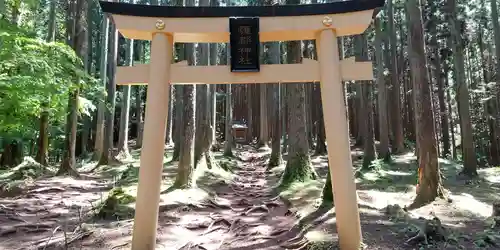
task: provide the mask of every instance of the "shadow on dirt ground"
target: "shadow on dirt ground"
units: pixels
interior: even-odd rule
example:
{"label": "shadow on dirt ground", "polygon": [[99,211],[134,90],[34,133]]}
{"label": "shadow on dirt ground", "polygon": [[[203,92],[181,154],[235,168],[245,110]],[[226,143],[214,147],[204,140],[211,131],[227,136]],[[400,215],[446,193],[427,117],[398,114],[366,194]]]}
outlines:
{"label": "shadow on dirt ground", "polygon": [[[200,164],[195,173],[197,188],[161,193],[157,240],[158,249],[184,250],[189,249],[237,249],[242,250],[301,249],[337,249],[335,210],[333,204],[322,204],[321,195],[328,168],[327,156],[315,156],[311,159],[320,179],[303,183],[295,183],[285,190],[275,191],[285,165],[266,170],[270,151],[240,145],[234,158],[223,157],[221,153],[214,151],[215,166],[209,169],[206,164]],[[121,165],[103,166],[77,179],[69,177],[51,177],[56,169],[50,168],[41,170],[31,162],[8,173],[0,172],[0,185],[3,189],[0,205],[0,249],[61,249],[67,246],[71,249],[130,249],[139,161],[139,151],[131,151],[133,158]],[[498,199],[498,191],[500,187],[500,169],[480,169],[480,178],[471,181],[459,178],[460,165],[446,160],[440,160],[445,186],[450,191],[450,200],[440,200],[416,210],[405,212],[402,208],[414,199],[416,176],[416,158],[411,154],[394,156],[392,163],[374,162],[374,170],[357,175],[357,184],[363,236],[366,249],[498,249],[498,233],[489,229],[488,218],[492,208],[491,204]],[[434,215],[439,219],[446,231],[446,240],[437,240],[430,238],[427,245],[408,242]],[[178,163],[170,161],[172,148],[167,148],[165,152],[162,191],[173,185]],[[359,149],[352,151],[355,166],[359,168],[361,158]],[[88,162],[81,165],[81,172],[94,166],[96,162]],[[14,184],[6,181],[14,175],[19,176]],[[393,205],[400,205],[394,211],[390,210]]]}
{"label": "shadow on dirt ground", "polygon": [[[449,191],[449,200],[439,200],[416,210],[406,212],[403,208],[411,203],[415,195],[416,173],[417,169],[416,158],[411,154],[395,156],[390,164],[376,162],[375,170],[358,175],[357,182],[360,212],[364,242],[367,249],[498,249],[500,242],[498,231],[490,229],[491,222],[489,218],[492,212],[492,203],[498,200],[498,189],[500,185],[500,169],[495,168],[479,170],[479,178],[472,180],[461,178],[458,174],[461,169],[460,165],[449,160],[439,159],[445,188]],[[311,249],[336,249],[337,241],[334,206],[322,204],[321,197],[325,178],[328,172],[328,161],[326,156],[316,156],[311,159],[318,173],[322,177],[318,180],[297,184],[280,194],[292,203],[292,209],[300,215],[302,227],[308,240],[312,242]],[[419,230],[424,226],[427,220],[435,217],[439,219],[446,231],[446,240],[434,241],[430,240],[428,245],[407,241],[418,234]],[[360,150],[353,150],[352,154],[355,167],[359,169],[361,164]],[[400,207],[401,215],[387,209],[394,205]],[[274,170],[275,175],[281,174],[283,168]]]}

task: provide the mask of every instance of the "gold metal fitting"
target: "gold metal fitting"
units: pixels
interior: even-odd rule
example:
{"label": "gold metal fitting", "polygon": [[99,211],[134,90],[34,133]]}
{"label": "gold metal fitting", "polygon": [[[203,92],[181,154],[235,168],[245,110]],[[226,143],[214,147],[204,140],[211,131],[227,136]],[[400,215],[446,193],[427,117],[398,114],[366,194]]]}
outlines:
{"label": "gold metal fitting", "polygon": [[163,20],[157,20],[155,26],[157,30],[163,30],[165,28],[165,24]]}
{"label": "gold metal fitting", "polygon": [[328,27],[332,25],[333,21],[331,17],[327,16],[324,17],[322,22],[324,26]]}

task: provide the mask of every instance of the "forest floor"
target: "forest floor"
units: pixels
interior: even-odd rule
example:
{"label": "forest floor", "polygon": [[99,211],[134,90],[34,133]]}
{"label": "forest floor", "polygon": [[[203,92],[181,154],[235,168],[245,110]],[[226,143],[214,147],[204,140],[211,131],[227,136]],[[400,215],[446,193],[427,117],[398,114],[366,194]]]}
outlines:
{"label": "forest floor", "polygon": [[[294,184],[285,190],[276,189],[285,165],[274,168],[270,171],[266,170],[270,151],[258,150],[245,146],[235,150],[236,156],[231,159],[225,158],[219,153],[213,153],[218,166],[209,169],[204,163],[200,164],[195,173],[197,189],[169,191],[175,179],[177,164],[169,161],[172,148],[166,148],[157,243],[157,249],[175,250],[218,249],[262,250],[283,249],[336,249],[335,213],[332,204],[321,204],[321,195],[328,166],[326,156],[312,156],[313,165],[321,179]],[[16,168],[0,172],[0,249],[67,249],[106,249],[129,249],[133,224],[134,203],[138,177],[139,151],[134,150],[130,160],[122,165],[102,166],[92,172],[87,171],[95,166],[95,162],[82,163],[79,170],[82,176],[78,179],[67,177],[51,177],[56,169],[41,167],[29,159]],[[416,158],[411,154],[395,156],[391,165],[376,161],[372,171],[357,175],[358,194],[364,242],[367,249],[500,249],[500,230],[491,228],[492,203],[499,200],[500,178],[500,168],[481,169],[479,178],[472,180],[461,179],[458,175],[460,166],[450,161],[440,160],[446,189],[449,193],[449,200],[439,200],[421,208],[407,212],[400,208],[410,204],[414,197],[416,178]],[[446,234],[446,241],[430,237],[427,245],[408,242],[428,220],[435,216],[441,222]],[[359,166],[362,152],[353,148],[352,154],[355,166]]]}

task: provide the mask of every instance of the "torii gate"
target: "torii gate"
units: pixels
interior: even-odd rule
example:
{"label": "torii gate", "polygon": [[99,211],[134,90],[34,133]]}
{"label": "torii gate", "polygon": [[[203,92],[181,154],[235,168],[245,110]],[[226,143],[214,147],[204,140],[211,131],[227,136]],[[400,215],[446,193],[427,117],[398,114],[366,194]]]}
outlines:
{"label": "torii gate", "polygon": [[[372,62],[357,62],[353,59],[339,60],[337,37],[360,34],[368,28],[376,9],[384,6],[384,0],[350,0],[323,4],[261,6],[233,7],[180,7],[141,5],[100,1],[102,10],[110,15],[119,32],[128,39],[151,40],[151,59],[149,65],[137,65],[130,67],[117,67],[115,79],[117,84],[148,84],[143,143],[141,156],[132,245],[132,250],[149,250],[155,248],[164,148],[166,119],[168,115],[169,89],[172,84],[201,84],[300,83],[320,82],[329,162],[335,205],[337,228],[341,250],[357,250],[362,242],[356,190],[352,166],[345,105],[341,81],[356,80],[373,80]],[[316,40],[319,61],[306,59],[300,64],[259,65],[259,42],[286,41],[291,40]],[[172,64],[173,44],[177,43],[231,43],[231,66],[188,66],[185,61]]]}

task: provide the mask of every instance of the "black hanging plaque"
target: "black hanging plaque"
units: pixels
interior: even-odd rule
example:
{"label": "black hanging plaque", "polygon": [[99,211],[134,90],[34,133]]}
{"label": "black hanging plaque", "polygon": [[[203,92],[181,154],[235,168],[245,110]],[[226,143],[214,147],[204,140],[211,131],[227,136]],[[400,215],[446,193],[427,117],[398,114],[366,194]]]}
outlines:
{"label": "black hanging plaque", "polygon": [[259,49],[259,17],[230,17],[230,32],[231,66],[231,72],[260,72]]}

